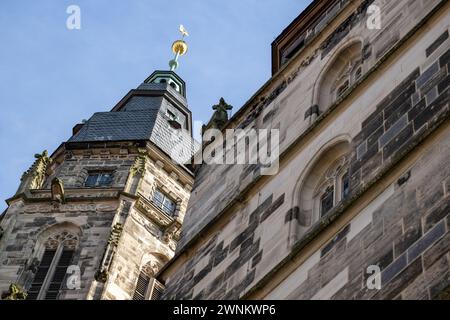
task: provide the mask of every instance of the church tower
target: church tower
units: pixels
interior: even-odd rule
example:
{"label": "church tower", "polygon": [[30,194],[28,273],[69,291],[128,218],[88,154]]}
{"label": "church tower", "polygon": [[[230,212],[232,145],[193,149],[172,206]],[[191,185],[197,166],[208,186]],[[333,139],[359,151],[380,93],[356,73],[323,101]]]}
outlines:
{"label": "church tower", "polygon": [[[174,71],[178,65],[178,57],[186,52],[188,46],[182,39],[172,44],[175,57],[170,63],[171,71],[155,71],[141,84],[131,91],[108,112],[96,112],[90,119],[73,127],[73,136],[50,155],[46,151],[36,155],[34,164],[24,173],[17,193],[7,201],[8,208],[1,221],[0,258],[0,292],[4,298],[49,299],[148,299],[159,294],[160,287],[153,277],[174,254],[193,181],[193,172],[176,159],[175,150],[191,153],[192,116],[186,102],[186,84]],[[183,37],[188,34],[180,28]]]}

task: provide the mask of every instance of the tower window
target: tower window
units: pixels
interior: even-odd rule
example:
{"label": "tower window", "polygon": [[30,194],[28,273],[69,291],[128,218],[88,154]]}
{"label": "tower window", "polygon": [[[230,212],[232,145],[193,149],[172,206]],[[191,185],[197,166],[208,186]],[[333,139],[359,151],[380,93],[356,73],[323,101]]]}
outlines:
{"label": "tower window", "polygon": [[167,214],[172,216],[175,212],[176,208],[176,203],[164,193],[157,189],[154,191],[153,198],[153,203],[164,212]]}
{"label": "tower window", "polygon": [[112,184],[112,172],[90,172],[87,177],[84,184],[85,187],[103,187],[108,186]]}
{"label": "tower window", "polygon": [[161,83],[167,83],[167,80],[166,79],[162,79],[158,82]]}
{"label": "tower window", "polygon": [[168,110],[167,111],[167,116],[172,120],[177,120],[178,118],[172,111]]}

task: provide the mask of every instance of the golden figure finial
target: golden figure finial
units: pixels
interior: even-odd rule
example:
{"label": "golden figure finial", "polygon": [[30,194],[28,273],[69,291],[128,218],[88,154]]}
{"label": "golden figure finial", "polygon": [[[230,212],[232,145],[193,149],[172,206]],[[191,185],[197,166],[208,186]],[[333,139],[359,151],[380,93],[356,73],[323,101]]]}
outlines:
{"label": "golden figure finial", "polygon": [[170,70],[173,71],[178,67],[178,60],[179,56],[186,54],[188,48],[187,43],[183,40],[185,36],[189,36],[188,32],[187,31],[182,24],[181,26],[180,24],[179,29],[180,33],[182,34],[182,38],[178,40],[175,41],[172,45],[172,51],[173,51],[175,55],[174,59],[170,60],[169,62]]}

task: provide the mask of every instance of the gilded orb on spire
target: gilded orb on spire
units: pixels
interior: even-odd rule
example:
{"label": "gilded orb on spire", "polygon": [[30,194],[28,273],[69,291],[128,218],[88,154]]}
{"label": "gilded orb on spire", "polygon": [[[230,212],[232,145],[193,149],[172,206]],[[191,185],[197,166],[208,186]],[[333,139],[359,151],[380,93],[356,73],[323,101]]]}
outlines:
{"label": "gilded orb on spire", "polygon": [[189,35],[187,31],[182,24],[179,27],[179,31],[182,35],[181,39],[175,41],[172,45],[172,50],[175,55],[174,59],[170,60],[169,62],[170,70],[173,71],[178,68],[179,63],[178,62],[178,58],[186,53],[188,49],[188,44],[184,41],[184,37]]}

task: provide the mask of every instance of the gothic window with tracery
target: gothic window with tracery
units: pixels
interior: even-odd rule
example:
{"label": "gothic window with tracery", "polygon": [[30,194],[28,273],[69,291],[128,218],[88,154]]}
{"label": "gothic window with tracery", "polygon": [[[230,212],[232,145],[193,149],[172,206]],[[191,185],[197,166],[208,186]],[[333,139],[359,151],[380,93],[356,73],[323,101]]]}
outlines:
{"label": "gothic window with tracery", "polygon": [[323,217],[329,213],[338,203],[346,198],[349,192],[348,165],[348,161],[346,156],[343,156],[333,163],[328,169],[317,185],[314,197],[314,203],[315,201],[314,209],[316,212],[316,216]]}
{"label": "gothic window with tracery", "polygon": [[40,262],[38,266],[32,283],[28,291],[27,299],[32,300],[53,300],[57,299],[60,292],[63,287],[63,283],[66,276],[67,269],[71,263],[78,241],[78,236],[68,231],[64,230],[47,238],[47,239],[44,243],[44,251]]}
{"label": "gothic window with tracery", "polygon": [[317,90],[317,104],[320,110],[324,111],[338,99],[348,92],[348,91],[362,76],[364,68],[362,58],[362,46],[361,42],[356,42],[341,50],[336,56],[325,72],[324,72]]}

